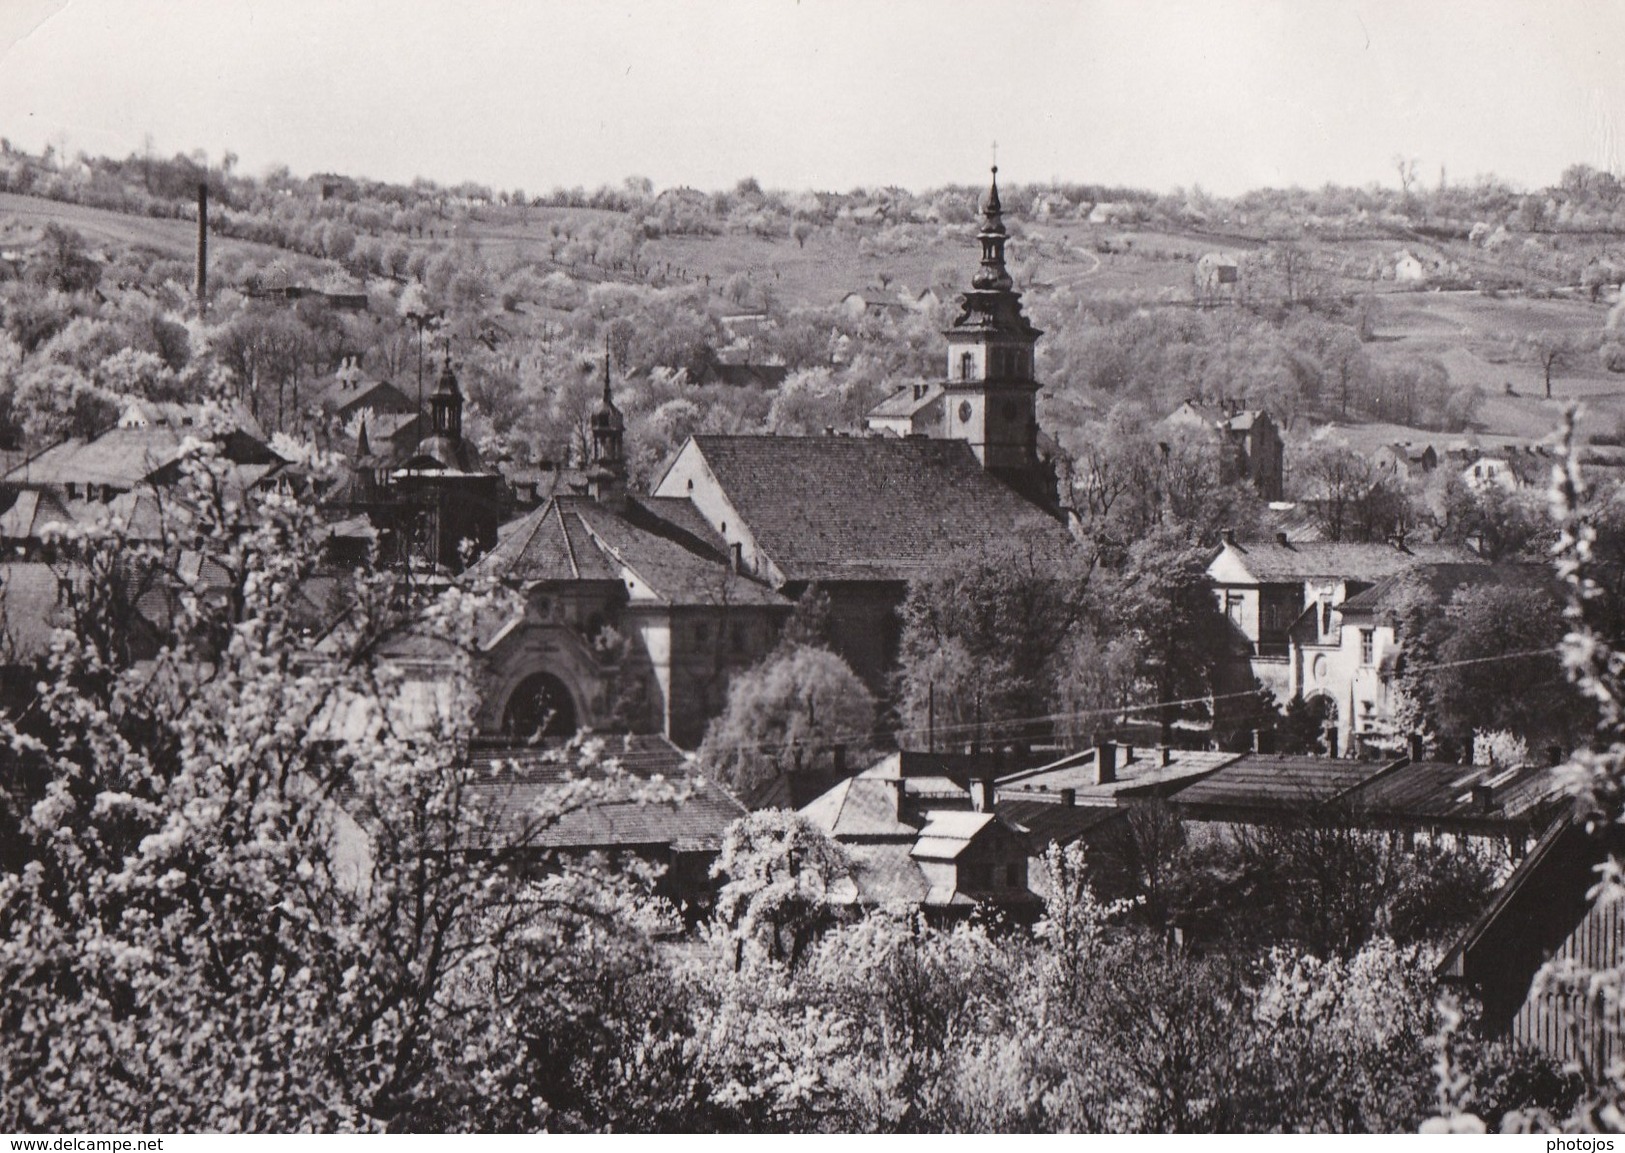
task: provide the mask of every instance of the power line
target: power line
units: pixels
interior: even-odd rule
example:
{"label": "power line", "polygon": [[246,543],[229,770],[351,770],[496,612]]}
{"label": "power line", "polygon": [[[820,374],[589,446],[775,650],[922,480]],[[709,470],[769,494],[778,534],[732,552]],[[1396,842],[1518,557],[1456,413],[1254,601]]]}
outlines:
{"label": "power line", "polygon": [[[990,721],[975,721],[925,726],[899,727],[881,732],[847,732],[820,736],[816,746],[802,746],[796,741],[775,741],[711,746],[714,751],[728,753],[751,752],[789,752],[797,747],[822,748],[867,741],[875,737],[890,739],[895,745],[900,737],[926,735],[934,731],[938,736],[950,736],[956,733],[987,736],[990,731],[999,732],[1040,724],[1096,718],[1118,719],[1133,714],[1198,705],[1212,705],[1220,701],[1255,697],[1268,690],[1261,687],[1256,689],[1134,704],[1013,717]],[[1410,673],[1423,673],[1468,666],[1499,663],[1561,653],[1561,646],[1549,646],[1478,657],[1406,666]],[[1261,710],[1229,717],[1230,722],[1260,719],[1273,714]]]}

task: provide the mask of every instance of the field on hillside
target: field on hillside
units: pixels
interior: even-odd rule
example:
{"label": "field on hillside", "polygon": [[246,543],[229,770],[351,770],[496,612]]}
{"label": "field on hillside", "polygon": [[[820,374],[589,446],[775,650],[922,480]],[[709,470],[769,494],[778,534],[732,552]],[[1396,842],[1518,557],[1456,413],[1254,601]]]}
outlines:
{"label": "field on hillside", "polygon": [[[92,250],[111,247],[143,248],[177,259],[192,259],[195,252],[196,228],[195,221],[138,216],[2,192],[0,195],[0,244],[30,246],[47,224],[56,223],[78,230]],[[285,255],[280,248],[211,234],[209,241],[211,253],[255,253],[268,260]]]}

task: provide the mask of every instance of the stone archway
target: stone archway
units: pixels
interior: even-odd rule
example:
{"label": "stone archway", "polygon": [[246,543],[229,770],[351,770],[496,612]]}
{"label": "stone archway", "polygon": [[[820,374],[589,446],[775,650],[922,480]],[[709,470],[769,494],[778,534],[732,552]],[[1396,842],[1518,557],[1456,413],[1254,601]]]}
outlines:
{"label": "stone archway", "polygon": [[1322,692],[1314,692],[1305,698],[1305,704],[1308,715],[1320,737],[1321,742],[1327,754],[1334,757],[1339,755],[1339,710],[1337,700],[1328,693]]}
{"label": "stone archway", "polygon": [[541,738],[573,736],[579,730],[579,714],[574,698],[562,679],[550,672],[538,672],[525,677],[509,695],[504,711],[502,725],[502,732],[513,740],[527,741]]}

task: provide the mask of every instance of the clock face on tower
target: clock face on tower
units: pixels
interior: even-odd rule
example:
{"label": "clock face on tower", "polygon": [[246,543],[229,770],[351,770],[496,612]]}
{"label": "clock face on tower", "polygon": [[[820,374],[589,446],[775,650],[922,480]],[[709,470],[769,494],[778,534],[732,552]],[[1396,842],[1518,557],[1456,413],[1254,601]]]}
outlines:
{"label": "clock face on tower", "polygon": [[967,423],[971,421],[973,414],[973,407],[970,401],[962,401],[958,409],[959,420],[963,423]]}

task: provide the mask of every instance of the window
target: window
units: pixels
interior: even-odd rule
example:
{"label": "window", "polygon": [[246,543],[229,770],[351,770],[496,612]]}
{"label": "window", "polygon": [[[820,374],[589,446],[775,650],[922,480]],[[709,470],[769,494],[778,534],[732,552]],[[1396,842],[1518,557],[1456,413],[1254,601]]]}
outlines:
{"label": "window", "polygon": [[1360,629],[1360,664],[1369,666],[1374,663],[1374,629]]}
{"label": "window", "polygon": [[1227,616],[1233,623],[1240,625],[1243,619],[1244,599],[1240,593],[1230,592],[1225,594],[1225,612]]}
{"label": "window", "polygon": [[1332,603],[1328,600],[1321,601],[1321,630],[1322,634],[1329,634],[1332,627]]}
{"label": "window", "polygon": [[972,377],[974,362],[973,354],[967,351],[961,355],[960,364],[960,380],[970,380]]}

